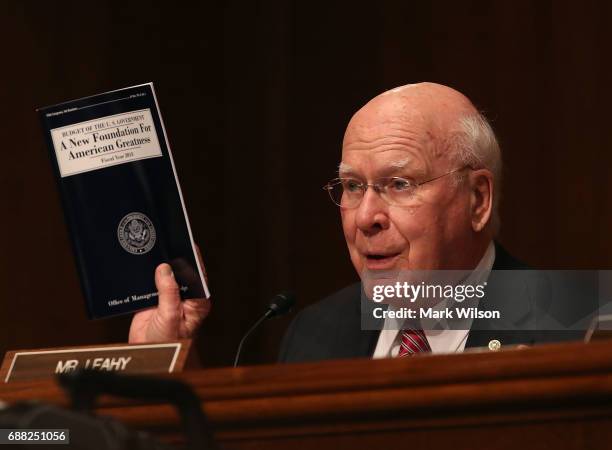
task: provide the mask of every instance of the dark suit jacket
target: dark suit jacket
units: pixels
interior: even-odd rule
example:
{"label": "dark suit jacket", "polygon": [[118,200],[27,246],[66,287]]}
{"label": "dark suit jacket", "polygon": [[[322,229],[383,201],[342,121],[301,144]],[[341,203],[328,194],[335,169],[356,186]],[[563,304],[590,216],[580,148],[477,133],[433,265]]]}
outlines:
{"label": "dark suit jacket", "polygon": [[[371,357],[375,349],[380,330],[361,330],[361,283],[355,283],[328,297],[323,300],[304,309],[295,317],[287,331],[282,342],[279,357],[279,362],[301,362],[348,358]],[[521,344],[531,345],[546,342],[576,339],[581,339],[581,333],[500,330],[499,323],[490,326],[485,319],[475,319],[468,337],[465,347],[486,347],[492,339],[500,340],[502,346]],[[512,303],[512,322],[527,322],[533,314],[533,298],[522,291],[518,295],[514,293],[500,293],[494,295],[493,306]],[[501,246],[496,244],[496,256],[492,270],[529,270],[530,268],[507,253]],[[536,287],[531,290],[546,290],[542,286]],[[530,281],[530,285],[538,285],[536,281]],[[536,296],[541,297],[546,295],[539,292]]]}

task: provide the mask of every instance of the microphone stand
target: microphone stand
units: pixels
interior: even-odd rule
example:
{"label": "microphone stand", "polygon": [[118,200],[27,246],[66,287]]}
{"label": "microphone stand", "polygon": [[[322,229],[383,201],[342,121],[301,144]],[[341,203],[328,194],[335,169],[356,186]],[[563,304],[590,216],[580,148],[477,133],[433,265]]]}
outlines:
{"label": "microphone stand", "polygon": [[241,340],[238,347],[234,362],[233,367],[237,367],[239,360],[242,348],[244,343],[251,333],[262,323],[270,317],[273,313],[272,309],[268,309],[265,314],[256,321],[246,333]]}

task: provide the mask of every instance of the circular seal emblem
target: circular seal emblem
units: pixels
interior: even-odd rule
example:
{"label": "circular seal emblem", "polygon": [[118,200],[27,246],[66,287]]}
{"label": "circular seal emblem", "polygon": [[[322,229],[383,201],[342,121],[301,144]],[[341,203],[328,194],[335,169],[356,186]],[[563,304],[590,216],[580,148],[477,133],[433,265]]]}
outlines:
{"label": "circular seal emblem", "polygon": [[145,215],[138,212],[132,212],[123,217],[119,224],[117,232],[119,242],[126,251],[132,254],[144,254],[150,251],[154,246],[156,239],[156,233],[152,221]]}

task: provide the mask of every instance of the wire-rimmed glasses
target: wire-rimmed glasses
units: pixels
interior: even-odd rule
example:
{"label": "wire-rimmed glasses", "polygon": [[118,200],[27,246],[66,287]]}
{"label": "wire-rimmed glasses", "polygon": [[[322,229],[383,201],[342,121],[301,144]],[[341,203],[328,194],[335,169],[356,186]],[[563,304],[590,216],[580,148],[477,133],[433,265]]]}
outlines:
{"label": "wire-rimmed glasses", "polygon": [[343,208],[355,208],[359,206],[364,196],[367,189],[371,187],[380,195],[382,199],[390,205],[397,206],[408,206],[413,199],[418,188],[423,185],[468,168],[473,169],[469,164],[425,181],[417,182],[401,177],[384,177],[377,179],[372,183],[366,183],[355,178],[336,178],[331,180],[322,188],[328,191],[328,193],[332,201],[337,205]]}

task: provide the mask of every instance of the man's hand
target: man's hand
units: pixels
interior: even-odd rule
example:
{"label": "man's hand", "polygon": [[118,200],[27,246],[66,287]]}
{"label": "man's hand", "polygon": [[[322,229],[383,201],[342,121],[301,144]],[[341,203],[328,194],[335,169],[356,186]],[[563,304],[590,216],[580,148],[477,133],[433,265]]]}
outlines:
{"label": "man's hand", "polygon": [[181,301],[179,288],[170,265],[165,263],[158,266],[155,272],[155,282],[159,294],[157,307],[141,311],[135,314],[130,327],[129,338],[129,343],[161,342],[193,337],[203,320],[209,313],[211,306],[210,299],[189,299]]}

